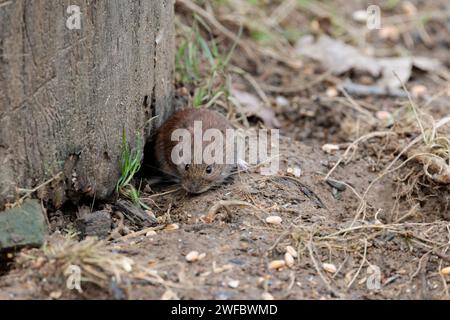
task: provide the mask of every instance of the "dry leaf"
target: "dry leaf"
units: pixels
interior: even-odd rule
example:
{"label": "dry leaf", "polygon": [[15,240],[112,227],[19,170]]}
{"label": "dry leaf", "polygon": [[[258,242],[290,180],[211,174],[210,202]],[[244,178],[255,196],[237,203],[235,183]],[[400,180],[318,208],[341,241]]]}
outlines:
{"label": "dry leaf", "polygon": [[278,120],[275,115],[275,111],[271,108],[264,106],[260,99],[256,96],[247,92],[242,91],[232,88],[231,90],[231,94],[238,103],[242,107],[242,111],[248,116],[255,116],[261,119],[268,128],[277,128],[281,126]]}
{"label": "dry leaf", "polygon": [[377,83],[378,86],[393,89],[400,87],[401,85],[394,73],[395,72],[402,82],[407,82],[410,77],[413,66],[425,71],[433,71],[438,69],[442,64],[437,60],[424,57],[411,57],[377,58],[362,53],[354,47],[325,35],[321,35],[315,42],[313,36],[308,35],[299,39],[296,46],[296,50],[300,54],[321,62],[324,67],[337,75],[352,70],[369,73],[372,77],[380,77]]}

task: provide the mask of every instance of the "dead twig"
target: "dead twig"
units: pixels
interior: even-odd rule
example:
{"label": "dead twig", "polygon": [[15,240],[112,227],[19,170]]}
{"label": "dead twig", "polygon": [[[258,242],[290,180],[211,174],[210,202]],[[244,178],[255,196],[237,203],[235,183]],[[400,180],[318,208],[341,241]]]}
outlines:
{"label": "dead twig", "polygon": [[310,258],[318,274],[322,280],[329,291],[333,293],[336,297],[343,297],[343,294],[336,289],[332,287],[331,283],[328,280],[323,273],[314,255],[313,243],[311,238],[308,243],[307,246]]}

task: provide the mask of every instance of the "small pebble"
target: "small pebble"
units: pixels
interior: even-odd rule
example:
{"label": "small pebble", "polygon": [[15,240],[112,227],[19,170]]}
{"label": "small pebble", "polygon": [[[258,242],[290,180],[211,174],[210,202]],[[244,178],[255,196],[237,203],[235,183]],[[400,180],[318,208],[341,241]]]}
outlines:
{"label": "small pebble", "polygon": [[145,235],[146,235],[146,237],[154,236],[158,233],[155,232],[157,231],[152,230],[148,231]]}
{"label": "small pebble", "polygon": [[338,191],[342,192],[346,190],[346,188],[347,188],[345,184],[340,182],[336,180],[331,179],[327,179],[326,182],[332,187]]}
{"label": "small pebble", "polygon": [[281,224],[282,220],[282,218],[278,216],[271,216],[267,217],[265,221],[270,224],[277,224],[277,225]]}

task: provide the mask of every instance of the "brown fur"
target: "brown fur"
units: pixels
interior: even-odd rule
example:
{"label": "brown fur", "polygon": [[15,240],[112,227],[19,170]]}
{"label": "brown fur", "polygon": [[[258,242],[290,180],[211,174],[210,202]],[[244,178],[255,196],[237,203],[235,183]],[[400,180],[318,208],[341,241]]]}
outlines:
{"label": "brown fur", "polygon": [[[170,140],[173,130],[181,128],[193,131],[194,121],[202,121],[202,135],[205,130],[212,128],[219,129],[224,135],[226,129],[231,127],[229,121],[223,116],[216,112],[204,109],[185,109],[176,113],[163,124],[159,129],[156,137],[155,148],[155,155],[161,171],[166,174],[179,181],[184,189],[192,193],[201,193],[207,191],[212,187],[220,184],[230,175],[231,165],[225,164],[217,164],[215,163],[210,165],[211,173],[206,172],[208,165],[204,163],[200,164],[193,164],[193,158],[187,170],[185,165],[177,165],[172,162],[171,157],[172,150],[179,142]],[[203,148],[210,142],[203,142]],[[193,147],[193,138],[191,142]]]}

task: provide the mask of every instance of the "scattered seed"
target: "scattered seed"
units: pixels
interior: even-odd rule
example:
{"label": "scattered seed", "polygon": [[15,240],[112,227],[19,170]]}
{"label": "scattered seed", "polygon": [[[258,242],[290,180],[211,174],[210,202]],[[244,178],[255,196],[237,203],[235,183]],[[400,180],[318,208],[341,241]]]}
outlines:
{"label": "scattered seed", "polygon": [[62,292],[60,291],[54,291],[50,293],[50,297],[53,299],[58,299],[62,296]]}
{"label": "scattered seed", "polygon": [[365,10],[357,10],[352,13],[352,16],[353,20],[354,20],[361,23],[365,23],[367,21],[368,17],[367,11]]}
{"label": "scattered seed", "polygon": [[285,107],[289,105],[289,101],[283,96],[277,96],[275,100],[276,104],[281,107]]}
{"label": "scattered seed", "polygon": [[376,112],[376,117],[380,120],[390,120],[392,117],[391,113],[387,111],[381,110]]}
{"label": "scattered seed", "polygon": [[265,300],[274,300],[274,298],[270,293],[266,292],[264,292],[261,296],[262,299]]}
{"label": "scattered seed", "polygon": [[300,177],[301,175],[301,169],[298,167],[294,167],[293,170],[293,175],[296,177]]}
{"label": "scattered seed", "polygon": [[239,285],[240,281],[238,280],[231,280],[228,282],[228,286],[231,288],[237,288]]}
{"label": "scattered seed", "polygon": [[288,252],[286,252],[284,256],[284,258],[286,265],[290,268],[294,266],[294,261],[295,263],[293,256]]}
{"label": "scattered seed", "polygon": [[284,260],[274,260],[269,263],[269,269],[279,269],[285,267],[286,263]]}
{"label": "scattered seed", "polygon": [[223,266],[219,267],[218,268],[215,261],[213,261],[213,266],[212,264],[213,272],[216,273],[220,273],[222,272],[231,270],[233,267],[233,265],[231,264],[227,264]]}
{"label": "scattered seed", "polygon": [[301,173],[301,169],[298,167],[293,167],[295,168],[289,167],[287,169],[287,173],[290,175],[297,176],[295,177],[300,177]]}
{"label": "scattered seed", "polygon": [[323,263],[322,266],[324,270],[330,273],[336,273],[337,269],[335,265],[333,264],[327,263]]}
{"label": "scattered seed", "polygon": [[416,85],[411,88],[411,93],[412,93],[414,97],[422,97],[426,94],[427,90],[427,88],[425,86],[421,85]]}
{"label": "scattered seed", "polygon": [[267,217],[265,221],[270,224],[279,224],[277,225],[281,224],[282,220],[282,218],[278,216],[271,216]]}
{"label": "scattered seed", "polygon": [[201,254],[197,251],[194,250],[194,251],[189,252],[186,256],[186,261],[190,262],[199,261],[205,258],[206,257],[206,253],[201,253]]}
{"label": "scattered seed", "polygon": [[403,1],[401,6],[403,11],[404,12],[409,16],[413,16],[417,14],[417,9],[414,4],[413,4],[409,1]]}
{"label": "scattered seed", "polygon": [[450,275],[450,266],[443,268],[441,271],[442,274],[445,275]]}
{"label": "scattered seed", "polygon": [[199,257],[199,252],[197,251],[192,251],[188,253],[185,258],[186,258],[186,261],[191,262],[197,261]]}
{"label": "scattered seed", "polygon": [[393,26],[386,26],[379,30],[379,35],[381,39],[385,39],[393,41],[397,41],[399,38],[399,30],[397,27]]}
{"label": "scattered seed", "polygon": [[128,258],[124,258],[122,261],[122,268],[123,268],[125,272],[131,272],[133,268],[132,266],[134,263],[134,261],[133,260]]}
{"label": "scattered seed", "polygon": [[326,95],[329,97],[336,97],[338,94],[338,92],[336,88],[334,87],[329,87],[326,91]]}
{"label": "scattered seed", "polygon": [[286,248],[286,252],[287,252],[294,258],[296,258],[298,255],[296,250],[291,246],[287,246]]}
{"label": "scattered seed", "polygon": [[164,230],[169,231],[171,231],[179,229],[179,225],[174,223],[175,224],[168,224],[164,229]]}
{"label": "scattered seed", "polygon": [[362,284],[366,283],[367,279],[367,277],[363,277],[358,283],[359,285],[363,285]]}
{"label": "scattered seed", "polygon": [[178,298],[175,292],[169,289],[167,290],[166,290],[164,294],[161,296],[161,300],[174,300],[178,299]]}
{"label": "scattered seed", "polygon": [[330,154],[338,150],[339,150],[339,146],[334,144],[325,144],[322,146],[322,150],[327,153]]}

